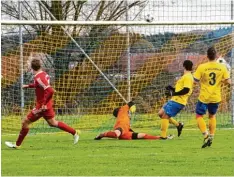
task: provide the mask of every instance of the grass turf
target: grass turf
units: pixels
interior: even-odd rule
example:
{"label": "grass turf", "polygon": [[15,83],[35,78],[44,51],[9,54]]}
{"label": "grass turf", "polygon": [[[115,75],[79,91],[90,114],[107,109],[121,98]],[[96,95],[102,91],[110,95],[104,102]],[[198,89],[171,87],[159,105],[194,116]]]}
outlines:
{"label": "grass turf", "polygon": [[[198,129],[195,130],[185,130],[180,138],[177,137],[173,140],[139,140],[129,141],[105,139],[98,141],[93,140],[96,134],[92,132],[83,132],[78,145],[72,145],[73,137],[65,133],[49,134],[45,134],[29,135],[26,139],[21,149],[17,150],[6,148],[3,141],[10,140],[15,140],[17,136],[2,136],[2,176],[92,176],[113,176],[117,175],[122,176],[202,176],[234,176],[233,148],[234,130],[232,129],[226,130],[222,129],[218,130],[214,141],[211,147],[203,149],[201,147],[203,139]],[[170,133],[176,134],[176,129],[170,129]],[[150,133],[154,134],[159,133],[159,130]]]}

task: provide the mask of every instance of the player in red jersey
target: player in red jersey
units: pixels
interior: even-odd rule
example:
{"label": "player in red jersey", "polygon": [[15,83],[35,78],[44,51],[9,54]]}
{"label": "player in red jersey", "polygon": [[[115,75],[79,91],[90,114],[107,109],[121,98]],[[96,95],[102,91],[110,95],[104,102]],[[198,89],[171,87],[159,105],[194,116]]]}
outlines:
{"label": "player in red jersey", "polygon": [[79,131],[77,131],[63,122],[55,120],[55,113],[53,107],[53,101],[52,99],[54,92],[53,88],[50,85],[50,78],[48,74],[42,70],[41,60],[37,58],[33,58],[31,61],[30,66],[34,75],[34,83],[32,84],[27,85],[23,85],[23,88],[33,88],[35,89],[36,99],[36,105],[34,109],[27,115],[27,117],[22,120],[22,127],[17,140],[16,143],[10,142],[5,142],[6,145],[11,148],[18,148],[21,144],[28,133],[29,131],[29,125],[43,117],[51,127],[56,127],[73,135],[74,137],[74,144],[78,143],[79,137]]}
{"label": "player in red jersey", "polygon": [[[129,102],[129,103],[119,108],[117,108],[113,111],[113,115],[117,118],[116,122],[114,126],[114,130],[113,131],[109,131],[102,133],[95,137],[95,140],[99,140],[103,138],[104,137],[113,138],[117,138],[123,140],[145,139],[158,140],[162,138],[159,136],[155,136],[143,133],[137,133],[132,130],[130,126],[130,114],[135,112],[136,111],[136,107],[134,103],[133,102]],[[174,136],[170,135],[169,134],[168,139],[172,139],[173,137]]]}

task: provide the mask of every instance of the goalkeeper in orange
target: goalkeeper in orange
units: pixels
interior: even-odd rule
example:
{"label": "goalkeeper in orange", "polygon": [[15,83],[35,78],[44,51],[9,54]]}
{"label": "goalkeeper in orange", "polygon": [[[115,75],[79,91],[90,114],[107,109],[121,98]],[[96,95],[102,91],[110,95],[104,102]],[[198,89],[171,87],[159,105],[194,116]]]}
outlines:
{"label": "goalkeeper in orange", "polygon": [[[210,47],[207,51],[207,56],[209,61],[203,64],[199,65],[197,69],[194,74],[194,77],[195,81],[200,83],[200,92],[196,106],[196,118],[198,127],[203,135],[204,139],[202,147],[203,148],[211,146],[215,134],[216,126],[216,113],[218,109],[219,104],[221,101],[221,86],[222,82],[226,83],[231,85],[231,82],[230,75],[226,67],[222,64],[216,62],[217,54],[217,53],[214,47]],[[205,115],[207,111],[208,109],[209,117],[209,134],[206,127],[206,124],[203,118],[203,115]]]}
{"label": "goalkeeper in orange", "polygon": [[[128,140],[143,139],[158,140],[162,138],[160,136],[156,136],[150,135],[143,133],[137,133],[133,131],[130,127],[130,114],[134,113],[136,111],[136,107],[134,103],[132,101],[127,104],[121,107],[114,109],[113,114],[117,119],[116,118],[116,122],[114,126],[114,130],[113,131],[109,131],[102,133],[95,137],[95,140],[99,140],[105,137],[112,138],[117,138],[121,140]],[[168,139],[172,139],[174,137],[170,135],[168,138]]]}

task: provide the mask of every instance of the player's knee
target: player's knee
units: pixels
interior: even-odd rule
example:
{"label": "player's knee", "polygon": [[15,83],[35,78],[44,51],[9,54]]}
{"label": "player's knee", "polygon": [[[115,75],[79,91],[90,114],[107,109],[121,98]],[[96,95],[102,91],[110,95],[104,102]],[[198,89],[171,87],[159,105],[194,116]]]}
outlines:
{"label": "player's knee", "polygon": [[27,119],[23,119],[21,123],[22,127],[24,128],[28,128],[30,123],[31,122]]}
{"label": "player's knee", "polygon": [[158,115],[161,119],[163,116],[163,112],[159,111],[158,114]]}
{"label": "player's knee", "polygon": [[116,133],[117,138],[120,137],[123,132],[123,129],[121,127],[117,127],[119,128],[116,128],[114,132]]}
{"label": "player's knee", "polygon": [[47,122],[50,127],[58,127],[58,121],[57,121],[54,119],[48,119]]}
{"label": "player's knee", "polygon": [[48,122],[48,125],[51,127],[58,127],[56,126],[58,125],[53,122]]}
{"label": "player's knee", "polygon": [[51,127],[54,127],[53,124],[49,123],[47,124]]}
{"label": "player's knee", "polygon": [[215,114],[209,114],[209,119],[215,118]]}
{"label": "player's knee", "polygon": [[161,119],[169,119],[171,117],[169,116],[164,112],[159,113],[161,112],[158,113],[158,114]]}
{"label": "player's knee", "polygon": [[121,134],[121,131],[117,130],[115,130],[115,131],[117,138],[119,138]]}
{"label": "player's knee", "polygon": [[203,118],[203,115],[199,114],[196,114],[196,119]]}

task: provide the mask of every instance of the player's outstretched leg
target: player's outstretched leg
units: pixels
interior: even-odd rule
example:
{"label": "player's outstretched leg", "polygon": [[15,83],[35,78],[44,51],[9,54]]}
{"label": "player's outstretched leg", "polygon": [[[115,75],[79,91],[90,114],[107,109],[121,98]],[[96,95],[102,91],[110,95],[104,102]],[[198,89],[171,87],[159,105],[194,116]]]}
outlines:
{"label": "player's outstretched leg", "polygon": [[46,119],[47,122],[50,126],[59,128],[60,129],[73,135],[74,140],[74,144],[77,144],[79,140],[80,131],[78,129],[76,132],[76,130],[65,123],[60,121],[56,121],[53,117],[52,119]]}
{"label": "player's outstretched leg", "polygon": [[121,131],[117,129],[113,131],[108,131],[100,134],[93,139],[96,140],[100,140],[104,137],[113,138],[119,138],[121,134]]}
{"label": "player's outstretched leg", "polygon": [[95,137],[94,140],[100,140],[104,137],[104,133],[101,133]]}
{"label": "player's outstretched leg", "polygon": [[104,137],[113,138],[118,138],[118,136],[115,131],[107,131],[109,132],[105,132],[100,134],[93,139],[96,140],[100,140]]}
{"label": "player's outstretched leg", "polygon": [[7,147],[17,149],[20,147],[24,139],[28,133],[29,132],[29,128],[25,128],[23,126],[20,132],[16,142],[12,142],[6,141],[5,144]]}
{"label": "player's outstretched leg", "polygon": [[28,133],[29,131],[29,126],[31,123],[31,121],[26,118],[22,121],[22,126],[21,130],[19,134],[16,142],[10,142],[6,141],[5,144],[7,147],[17,149],[20,147],[24,139]]}
{"label": "player's outstretched leg", "polygon": [[156,136],[143,133],[137,133],[137,139],[144,139],[155,140],[159,140],[160,138],[160,136]]}
{"label": "player's outstretched leg", "polygon": [[142,138],[145,139],[158,140],[160,139],[160,136],[155,136],[147,134],[144,134],[146,135]]}
{"label": "player's outstretched leg", "polygon": [[164,140],[169,139],[173,139],[174,137],[174,135],[169,135],[165,138],[163,138],[160,136],[156,136],[143,133],[134,133],[137,135],[134,135],[138,137],[132,139],[144,139],[155,140],[159,140],[164,139],[162,140],[166,139]]}

